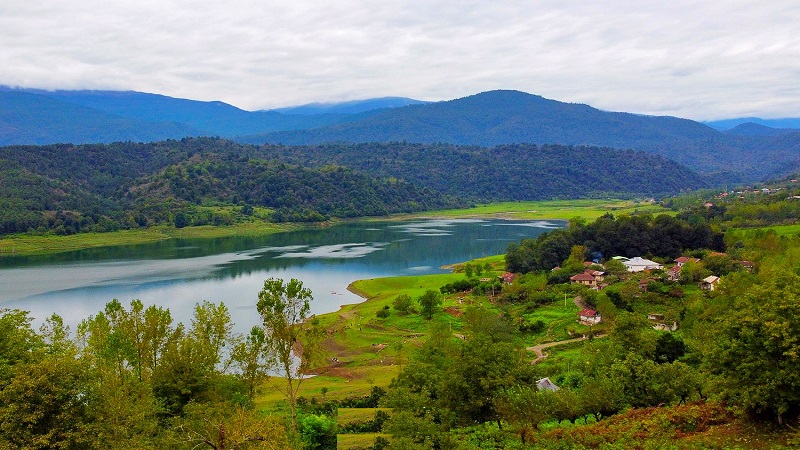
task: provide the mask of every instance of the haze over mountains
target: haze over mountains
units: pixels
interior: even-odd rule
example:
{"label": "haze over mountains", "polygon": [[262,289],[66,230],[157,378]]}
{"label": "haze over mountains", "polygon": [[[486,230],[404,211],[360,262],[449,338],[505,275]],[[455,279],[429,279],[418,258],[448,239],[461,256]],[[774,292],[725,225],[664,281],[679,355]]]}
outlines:
{"label": "haze over mountains", "polygon": [[149,142],[193,136],[217,136],[251,144],[279,143],[290,145],[305,145],[329,142],[388,142],[445,143],[488,147],[518,143],[596,146],[640,150],[663,156],[687,166],[712,182],[750,182],[788,174],[800,167],[800,130],[774,128],[768,124],[793,126],[799,119],[769,122],[753,120],[711,122],[707,125],[685,119],[602,111],[587,105],[564,103],[517,91],[490,91],[455,100],[432,103],[394,97],[336,104],[314,104],[271,111],[248,112],[221,102],[203,102],[129,91],[52,91],[0,88],[0,144],[101,143],[120,141]]}

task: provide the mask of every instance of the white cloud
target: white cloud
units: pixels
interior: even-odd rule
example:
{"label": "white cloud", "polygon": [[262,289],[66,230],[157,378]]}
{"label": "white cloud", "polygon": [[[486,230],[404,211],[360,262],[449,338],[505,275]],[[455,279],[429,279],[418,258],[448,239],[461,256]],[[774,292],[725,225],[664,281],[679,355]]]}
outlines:
{"label": "white cloud", "polygon": [[797,86],[800,56],[800,5],[795,0],[694,2],[685,0],[669,2],[513,1],[504,2],[415,0],[402,2],[343,0],[326,4],[304,0],[291,2],[236,0],[211,4],[192,0],[152,1],[92,0],[58,1],[5,0],[0,6],[0,83],[29,87],[72,89],[129,89],[202,100],[221,100],[249,110],[319,101],[333,101],[397,95],[429,100],[452,99],[491,89],[517,89],[563,101],[586,103],[603,109],[707,119],[752,115],[775,117],[800,115],[800,90]]}

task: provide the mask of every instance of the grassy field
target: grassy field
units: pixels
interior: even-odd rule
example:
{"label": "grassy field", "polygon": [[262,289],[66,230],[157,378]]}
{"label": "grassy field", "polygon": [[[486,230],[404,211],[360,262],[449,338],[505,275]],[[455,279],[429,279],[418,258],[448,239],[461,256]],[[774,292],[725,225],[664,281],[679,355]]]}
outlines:
{"label": "grassy field", "polygon": [[780,225],[758,228],[762,230],[774,230],[778,235],[783,236],[795,236],[800,235],[800,224],[796,224],[792,225]]}
{"label": "grassy field", "polygon": [[338,408],[337,424],[341,426],[351,422],[366,422],[374,419],[377,411],[382,411],[388,414],[392,412],[391,408]]}
{"label": "grassy field", "polygon": [[371,448],[374,443],[376,437],[380,436],[388,440],[391,440],[391,435],[379,433],[363,433],[361,434],[341,434],[337,436],[337,449],[342,450],[346,450],[352,448]]}
{"label": "grassy field", "polygon": [[593,220],[607,213],[618,214],[657,213],[675,214],[671,211],[653,202],[643,202],[631,200],[595,199],[577,199],[570,200],[527,201],[521,202],[504,202],[481,205],[468,209],[444,210],[428,212],[423,215],[450,217],[465,217],[484,216],[521,219],[570,219],[574,217],[579,217],[589,220]]}
{"label": "grassy field", "polygon": [[[328,338],[322,343],[327,355],[326,366],[317,369],[317,375],[303,381],[300,396],[322,400],[322,389],[327,388],[325,399],[336,399],[367,395],[373,386],[386,387],[408,361],[413,350],[422,344],[431,322],[427,320],[416,311],[401,315],[390,306],[397,295],[406,294],[415,299],[428,290],[438,290],[441,286],[464,278],[464,273],[453,273],[368,279],[354,282],[350,288],[366,299],[363,303],[345,305],[336,312],[318,316],[319,324],[328,331]],[[433,320],[450,324],[455,335],[462,325],[458,319],[465,308],[479,301],[470,295],[453,295],[444,297],[442,306],[438,308]],[[266,384],[256,402],[260,408],[269,410],[285,400],[278,390]],[[502,273],[503,259],[501,255],[473,261],[483,264],[490,262],[496,270],[489,277]],[[377,313],[389,305],[390,315],[385,318],[378,318]],[[282,382],[278,377],[269,381],[274,384]],[[461,269],[459,263],[454,269]]]}
{"label": "grassy field", "polygon": [[263,222],[250,222],[227,226],[206,226],[178,228],[163,226],[132,230],[123,230],[105,233],[83,233],[65,236],[47,235],[11,235],[0,238],[0,256],[19,256],[52,254],[90,248],[148,243],[170,239],[190,238],[207,239],[235,236],[256,236],[297,229],[299,225],[289,224],[275,224]]}

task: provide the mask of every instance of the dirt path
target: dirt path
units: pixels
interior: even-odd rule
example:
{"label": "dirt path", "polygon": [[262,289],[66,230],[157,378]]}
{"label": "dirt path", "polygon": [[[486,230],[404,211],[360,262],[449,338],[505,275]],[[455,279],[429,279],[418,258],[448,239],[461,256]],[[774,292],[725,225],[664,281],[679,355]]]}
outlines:
{"label": "dirt path", "polygon": [[[548,356],[548,354],[544,352],[544,349],[557,346],[564,345],[570,343],[582,341],[588,339],[585,337],[580,337],[571,339],[548,343],[536,345],[536,346],[527,347],[526,350],[532,352],[536,353],[536,358],[531,361],[531,364],[535,364]],[[607,335],[598,335],[600,336],[595,336],[595,338],[602,338]]]}

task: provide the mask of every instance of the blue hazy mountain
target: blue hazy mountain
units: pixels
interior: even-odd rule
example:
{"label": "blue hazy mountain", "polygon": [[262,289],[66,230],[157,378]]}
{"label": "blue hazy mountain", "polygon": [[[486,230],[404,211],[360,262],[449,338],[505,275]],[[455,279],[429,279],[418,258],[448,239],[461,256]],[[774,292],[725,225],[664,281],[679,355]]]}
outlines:
{"label": "blue hazy mountain", "polygon": [[151,141],[182,137],[197,134],[197,130],[186,124],[174,122],[151,122],[123,117],[88,107],[66,102],[53,98],[21,91],[0,91],[0,145],[23,144],[78,143],[89,143],[123,141]]}
{"label": "blue hazy mountain", "polygon": [[284,114],[309,115],[332,114],[355,114],[387,108],[394,108],[418,104],[431,103],[403,97],[383,97],[371,99],[328,103],[321,103],[317,102],[308,104],[290,107],[278,108],[270,110]]}
{"label": "blue hazy mountain", "polygon": [[703,122],[707,125],[717,130],[724,131],[732,129],[742,124],[751,123],[777,129],[792,129],[800,131],[800,118],[765,119],[754,117],[747,117],[743,118],[737,118],[713,121]]}
{"label": "blue hazy mountain", "polygon": [[378,142],[401,141],[426,143],[445,142],[466,145],[489,146],[514,143],[585,145],[642,150],[665,156],[704,174],[714,174],[729,180],[752,180],[784,171],[788,162],[795,167],[800,161],[797,150],[800,144],[786,147],[771,147],[766,136],[730,136],[699,122],[668,116],[653,116],[603,111],[584,104],[565,103],[517,91],[497,90],[449,101],[388,109],[361,120],[314,129],[286,131],[242,138],[241,142],[258,143],[281,143],[289,145],[316,144],[327,142]]}
{"label": "blue hazy mountain", "polygon": [[729,182],[752,181],[783,174],[800,166],[800,133],[777,132],[751,125],[724,133],[705,124],[681,118],[602,111],[588,105],[565,103],[518,91],[501,90],[486,92],[454,100],[431,103],[396,97],[327,104],[312,104],[272,111],[246,111],[222,102],[205,102],[131,91],[49,91],[0,87],[0,144],[30,144],[132,141],[148,142],[192,136],[217,136],[251,144],[280,143],[291,145],[314,145],[327,142],[389,142],[446,143],[489,147],[514,143],[579,145],[641,150],[670,158],[710,178]]}

